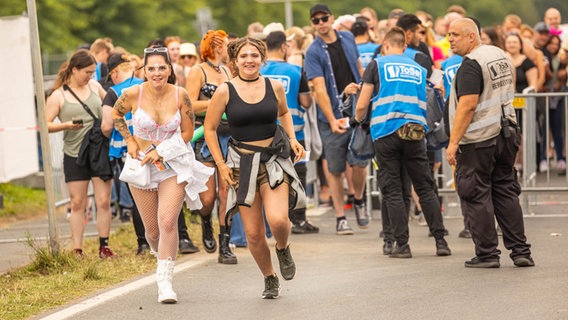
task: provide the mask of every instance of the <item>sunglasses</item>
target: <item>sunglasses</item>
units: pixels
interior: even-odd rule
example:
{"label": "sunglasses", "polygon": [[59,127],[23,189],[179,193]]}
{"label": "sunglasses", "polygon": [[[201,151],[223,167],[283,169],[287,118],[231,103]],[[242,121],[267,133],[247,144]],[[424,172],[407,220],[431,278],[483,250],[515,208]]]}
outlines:
{"label": "sunglasses", "polygon": [[324,23],[328,22],[330,17],[330,15],[328,15],[318,18],[312,18],[311,21],[314,25],[318,25],[320,22],[320,20]]}
{"label": "sunglasses", "polygon": [[169,50],[165,47],[152,47],[150,48],[145,48],[144,50],[144,54],[155,53],[167,53],[168,51]]}
{"label": "sunglasses", "polygon": [[180,57],[181,59],[190,58],[196,58],[196,56],[190,55],[181,55]]}

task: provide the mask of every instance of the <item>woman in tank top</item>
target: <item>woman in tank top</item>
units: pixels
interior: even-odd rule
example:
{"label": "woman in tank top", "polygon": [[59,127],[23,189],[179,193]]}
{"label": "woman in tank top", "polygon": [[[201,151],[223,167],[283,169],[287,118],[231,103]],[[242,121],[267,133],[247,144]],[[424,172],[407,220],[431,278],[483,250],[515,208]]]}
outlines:
{"label": "woman in tank top", "polygon": [[[222,30],[209,30],[204,36],[200,44],[200,51],[203,62],[192,68],[189,75],[186,87],[196,115],[196,127],[202,126],[211,98],[219,86],[223,83],[231,80],[230,70],[221,64],[227,60],[228,35]],[[227,196],[227,186],[218,174],[217,176],[218,192],[217,194],[215,174],[207,182],[208,190],[199,194],[204,207],[200,211],[202,226],[202,241],[206,252],[213,253],[216,249],[216,243],[213,231],[212,218],[212,213],[217,196],[219,200],[219,207],[218,211],[220,232],[219,237],[219,253],[218,262],[225,264],[237,264],[237,258],[230,250],[227,228],[225,224],[225,216]],[[194,142],[196,158],[208,167],[215,168],[214,161],[212,155],[204,156],[201,151],[205,142],[202,137]],[[223,138],[224,143],[228,143],[228,135],[218,132]]]}
{"label": "woman in tank top", "polygon": [[[153,47],[144,49],[144,69],[146,81],[140,85],[133,86],[123,92],[113,109],[113,117],[116,129],[120,132],[127,144],[128,154],[133,158],[141,159],[142,165],[149,166],[151,180],[149,185],[143,188],[130,185],[130,190],[138,208],[146,231],[146,239],[158,259],[157,269],[158,301],[164,303],[177,303],[177,296],[172,287],[172,276],[178,249],[178,218],[187,190],[186,181],[178,182],[178,169],[168,165],[159,153],[163,147],[181,135],[183,152],[190,156],[191,178],[199,176],[199,172],[193,168],[195,160],[191,151],[186,145],[193,135],[193,112],[189,97],[185,89],[174,85],[175,77],[166,47]],[[128,112],[132,112],[133,135],[128,129],[124,117]],[[202,182],[200,188],[205,186]]]}
{"label": "woman in tank top", "polygon": [[[50,133],[63,131],[64,141],[64,161],[63,166],[66,185],[69,193],[71,213],[70,217],[71,237],[74,253],[79,256],[83,255],[82,247],[85,224],[85,214],[89,202],[88,195],[88,184],[92,181],[97,212],[97,227],[100,239],[99,258],[115,257],[114,253],[108,247],[111,217],[110,204],[111,187],[112,179],[105,181],[96,175],[88,164],[80,167],[76,162],[81,144],[93,125],[94,121],[92,117],[69,91],[63,89],[64,85],[68,86],[89,108],[100,120],[102,113],[102,100],[106,94],[103,88],[92,76],[95,72],[96,60],[87,50],[78,50],[60,69],[50,95],[46,103],[46,116]],[[60,122],[53,122],[57,117]]]}
{"label": "woman in tank top", "polygon": [[[268,147],[272,144],[276,131],[276,120],[280,122],[290,142],[291,149],[296,155],[296,160],[304,153],[303,148],[296,139],[291,116],[288,110],[283,86],[277,81],[260,76],[259,70],[266,57],[266,47],[262,41],[247,37],[228,44],[229,59],[238,68],[238,76],[229,82],[220,85],[210,102],[204,127],[205,137],[216,164],[220,176],[235,192],[230,192],[230,197],[239,191],[239,183],[245,192],[248,190],[243,187],[246,183],[256,184],[256,190],[246,197],[251,205],[239,205],[238,209],[240,213],[249,244],[249,249],[265,279],[265,289],[262,294],[263,298],[278,298],[280,286],[271,261],[269,248],[265,235],[263,208],[269,225],[276,241],[276,250],[280,265],[281,274],[287,280],[291,280],[295,273],[295,265],[291,255],[288,240],[290,229],[290,223],[288,216],[288,201],[290,181],[294,179],[286,173],[279,172],[282,183],[272,186],[268,182],[272,177],[268,171],[268,162],[260,160],[257,168],[241,166],[230,168],[225,161],[218,142],[216,131],[223,113],[226,113],[232,139],[260,148]],[[250,150],[229,146],[229,154],[240,154],[243,159],[252,154]],[[290,158],[279,157],[283,165],[292,169],[290,175],[295,174]],[[257,177],[247,176],[246,172],[258,172]],[[258,151],[253,155],[257,160]]]}

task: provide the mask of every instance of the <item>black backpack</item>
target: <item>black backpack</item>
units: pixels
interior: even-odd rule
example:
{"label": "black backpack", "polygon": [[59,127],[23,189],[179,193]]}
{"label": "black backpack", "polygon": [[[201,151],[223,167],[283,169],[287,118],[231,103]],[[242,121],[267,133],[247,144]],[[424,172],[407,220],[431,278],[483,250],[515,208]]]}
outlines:
{"label": "black backpack", "polygon": [[444,101],[439,91],[435,89],[433,83],[427,81],[426,91],[427,95],[427,110],[426,115],[428,128],[428,132],[426,132],[427,148],[429,151],[433,151],[441,149],[447,146],[449,139],[449,137],[445,130],[444,117]]}

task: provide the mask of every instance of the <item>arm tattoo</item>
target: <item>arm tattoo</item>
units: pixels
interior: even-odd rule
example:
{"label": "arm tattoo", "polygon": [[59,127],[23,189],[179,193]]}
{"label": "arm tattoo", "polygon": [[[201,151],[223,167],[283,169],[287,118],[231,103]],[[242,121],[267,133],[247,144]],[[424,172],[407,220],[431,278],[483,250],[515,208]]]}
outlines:
{"label": "arm tattoo", "polygon": [[183,101],[185,105],[188,109],[185,113],[193,124],[194,122],[194,113],[192,109],[192,106],[191,101],[188,94],[186,93],[184,93]]}
{"label": "arm tattoo", "polygon": [[114,109],[116,112],[120,117],[121,118],[115,118],[113,119],[114,125],[117,131],[119,131],[122,136],[126,140],[131,137],[131,134],[125,121],[124,116],[127,113],[123,103],[129,95],[127,93],[123,93],[119,99],[114,105]]}

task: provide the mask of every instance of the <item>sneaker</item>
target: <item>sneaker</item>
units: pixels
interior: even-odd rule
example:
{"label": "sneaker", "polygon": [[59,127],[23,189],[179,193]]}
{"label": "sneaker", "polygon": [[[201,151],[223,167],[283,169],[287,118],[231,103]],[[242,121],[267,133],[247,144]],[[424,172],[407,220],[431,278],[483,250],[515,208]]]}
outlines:
{"label": "sneaker", "polygon": [[145,255],[150,249],[149,245],[147,244],[141,244],[140,246],[139,244],[136,255],[138,256]]}
{"label": "sneaker", "polygon": [[292,234],[303,234],[318,233],[319,231],[319,227],[315,226],[310,222],[306,220],[299,223],[293,223],[291,230]]}
{"label": "sneaker", "polygon": [[132,214],[132,209],[128,208],[122,208],[121,210],[120,221],[123,223],[130,222],[130,221]]}
{"label": "sneaker", "polygon": [[542,160],[539,165],[539,172],[543,173],[544,172],[548,171],[549,169],[549,168],[548,164],[546,160]]}
{"label": "sneaker", "polygon": [[279,294],[281,289],[278,278],[276,274],[272,275],[271,275],[264,278],[265,285],[265,289],[262,294],[262,298],[265,299],[275,299],[279,297]]}
{"label": "sneaker", "polygon": [[194,245],[190,239],[180,239],[179,242],[179,252],[182,254],[190,254],[199,252],[199,248]]}
{"label": "sneaker", "polygon": [[349,225],[346,219],[342,219],[337,223],[336,230],[336,234],[339,235],[350,235],[354,234],[353,230],[352,229]]}
{"label": "sneaker", "polygon": [[354,204],[354,209],[357,221],[359,228],[364,229],[368,228],[369,220],[369,215],[365,203],[361,205]]}
{"label": "sneaker", "polygon": [[558,160],[556,166],[557,170],[560,171],[565,171],[566,169],[566,164],[565,160]]}
{"label": "sneaker", "polygon": [[286,280],[291,280],[295,277],[296,268],[295,263],[291,255],[290,251],[289,244],[285,249],[279,250],[276,246],[276,252],[280,267],[282,277]]}
{"label": "sneaker", "polygon": [[391,255],[393,251],[393,242],[388,240],[384,242],[383,247],[383,255]]}
{"label": "sneaker", "polygon": [[439,256],[449,256],[451,255],[451,251],[445,239],[441,238],[443,239],[440,239],[436,240],[436,255]]}
{"label": "sneaker", "polygon": [[523,256],[513,259],[514,263],[515,266],[520,267],[531,267],[535,266],[535,265],[534,261],[531,256]]}
{"label": "sneaker", "polygon": [[347,201],[345,202],[344,206],[344,210],[351,210],[353,207],[354,199],[354,195],[348,195]]}
{"label": "sneaker", "polygon": [[111,249],[107,246],[104,246],[99,249],[99,257],[102,259],[112,258],[116,258],[116,256]]}
{"label": "sneaker", "polygon": [[469,229],[466,228],[464,229],[463,230],[459,232],[458,237],[461,238],[472,238],[472,236],[469,230]]}
{"label": "sneaker", "polygon": [[465,267],[470,268],[498,268],[500,267],[500,263],[498,258],[496,259],[480,259],[479,257],[475,257],[470,260],[465,262]]}
{"label": "sneaker", "polygon": [[393,249],[390,255],[391,258],[412,258],[410,247],[408,244],[405,244],[401,246],[396,245]]}

